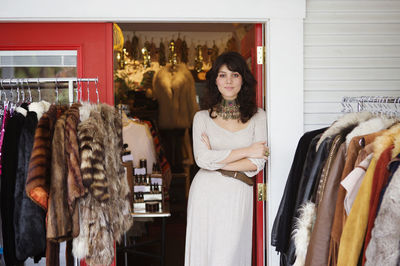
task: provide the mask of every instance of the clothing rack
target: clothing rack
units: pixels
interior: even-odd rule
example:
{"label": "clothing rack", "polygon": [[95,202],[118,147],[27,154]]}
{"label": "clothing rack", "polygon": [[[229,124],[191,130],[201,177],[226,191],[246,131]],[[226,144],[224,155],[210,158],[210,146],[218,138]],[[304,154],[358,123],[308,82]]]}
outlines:
{"label": "clothing rack", "polygon": [[[76,85],[76,91],[78,100],[82,99],[83,91],[83,84],[86,84],[87,94],[88,100],[90,95],[89,91],[90,91],[89,83],[94,82],[95,84],[95,90],[97,98],[97,102],[99,102],[99,93],[97,83],[98,85],[98,78],[83,78],[71,77],[67,78],[12,78],[0,79],[0,84],[1,90],[8,88],[12,89],[16,88],[19,93],[19,89],[23,90],[26,86],[29,91],[31,87],[37,87],[40,96],[40,84],[54,84],[56,89],[57,99],[58,101],[58,87],[66,83],[68,84],[68,88],[69,102],[71,105],[74,101],[74,85]],[[80,97],[78,96],[80,92]]]}
{"label": "clothing rack", "polygon": [[346,96],[342,98],[341,106],[343,107],[342,112],[354,112],[353,104],[356,104],[356,108],[357,112],[363,111],[367,110],[372,112],[372,113],[391,116],[400,116],[400,96],[371,96],[349,97]]}

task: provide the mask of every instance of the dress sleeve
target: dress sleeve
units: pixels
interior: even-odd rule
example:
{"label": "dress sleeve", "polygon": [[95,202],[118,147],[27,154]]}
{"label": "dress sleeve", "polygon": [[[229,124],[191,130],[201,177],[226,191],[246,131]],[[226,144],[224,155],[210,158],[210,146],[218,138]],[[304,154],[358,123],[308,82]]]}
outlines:
{"label": "dress sleeve", "polygon": [[209,135],[206,131],[206,127],[204,113],[200,112],[195,113],[193,124],[193,150],[196,162],[199,167],[204,169],[211,170],[216,170],[221,168],[226,164],[222,164],[216,163],[226,159],[232,150],[209,150],[204,142],[202,142],[201,137],[202,133],[205,132]]}
{"label": "dress sleeve", "polygon": [[[255,115],[254,120],[255,118],[255,123],[253,139],[253,143],[255,142],[262,141],[266,141],[267,139],[266,118],[266,114],[264,110],[260,109],[258,109],[258,111]],[[248,158],[253,164],[257,166],[257,170],[253,171],[247,171],[243,172],[248,176],[250,177],[254,176],[264,169],[265,164],[266,160],[262,159],[252,158]]]}

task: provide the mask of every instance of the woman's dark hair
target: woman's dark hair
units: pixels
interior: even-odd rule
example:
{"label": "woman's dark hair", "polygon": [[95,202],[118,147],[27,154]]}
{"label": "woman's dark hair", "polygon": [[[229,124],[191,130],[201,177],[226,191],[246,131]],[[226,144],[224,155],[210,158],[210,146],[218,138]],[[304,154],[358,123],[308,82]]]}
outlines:
{"label": "woman's dark hair", "polygon": [[220,68],[225,64],[229,70],[240,74],[242,78],[242,87],[238,94],[237,99],[240,109],[241,116],[240,119],[242,123],[246,122],[257,112],[256,97],[256,92],[255,87],[257,82],[248,67],[243,57],[238,52],[226,52],[218,56],[211,69],[206,74],[207,81],[205,94],[203,101],[202,109],[209,110],[210,117],[213,118],[212,113],[217,105],[221,102],[222,96],[218,89],[216,82]]}

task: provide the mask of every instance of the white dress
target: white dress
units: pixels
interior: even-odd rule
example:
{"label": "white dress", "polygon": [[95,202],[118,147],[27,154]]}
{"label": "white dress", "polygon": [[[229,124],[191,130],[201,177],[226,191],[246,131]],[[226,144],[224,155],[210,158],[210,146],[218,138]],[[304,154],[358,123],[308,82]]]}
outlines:
{"label": "white dress", "polygon": [[[209,116],[208,111],[204,110],[196,113],[193,123],[193,146],[196,163],[201,168],[194,178],[190,190],[188,205],[185,255],[185,266],[251,266],[252,252],[253,187],[233,178],[223,176],[216,170],[221,168],[225,165],[216,163],[222,161],[230,154],[231,150],[248,146],[257,141],[266,140],[266,113],[259,108],[257,113],[252,117],[247,127],[237,132],[232,132],[217,125]],[[253,176],[263,169],[265,163],[265,159],[255,159],[249,158],[257,167],[257,171],[245,172],[247,176]],[[211,151],[206,146],[200,139],[203,132],[207,134],[211,145]]]}

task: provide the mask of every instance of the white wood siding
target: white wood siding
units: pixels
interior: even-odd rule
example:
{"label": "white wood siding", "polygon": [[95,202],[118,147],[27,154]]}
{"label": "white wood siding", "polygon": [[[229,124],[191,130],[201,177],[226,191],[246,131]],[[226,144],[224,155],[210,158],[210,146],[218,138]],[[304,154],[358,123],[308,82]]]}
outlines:
{"label": "white wood siding", "polygon": [[346,1],[324,0],[307,0],[306,17],[304,24],[304,130],[306,131],[330,125],[335,119],[341,115],[342,108],[340,102],[344,96],[400,96],[400,0],[394,1],[372,1],[362,0]]}

